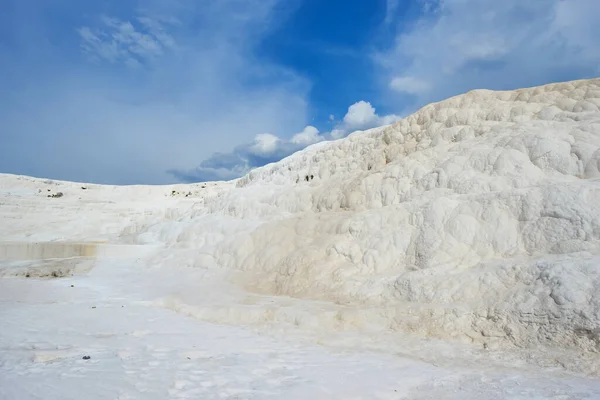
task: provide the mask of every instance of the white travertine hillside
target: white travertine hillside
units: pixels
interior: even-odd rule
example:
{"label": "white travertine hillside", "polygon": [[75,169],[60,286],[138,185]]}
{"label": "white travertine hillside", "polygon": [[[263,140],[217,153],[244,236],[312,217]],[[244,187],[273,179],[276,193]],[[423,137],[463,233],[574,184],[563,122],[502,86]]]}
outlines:
{"label": "white travertine hillside", "polygon": [[[209,211],[197,221],[219,214],[234,220],[236,234],[208,250],[221,266],[257,273],[249,286],[261,292],[334,301],[342,304],[375,307],[370,313],[387,321],[388,327],[435,335],[514,343],[523,346],[544,342],[600,351],[600,78],[508,92],[474,91],[427,107],[392,126],[356,133],[345,139],[313,146],[280,162],[253,171],[239,181],[236,188],[208,202]],[[206,229],[191,223],[177,236],[190,246],[203,242]]]}
{"label": "white travertine hillside", "polygon": [[[539,345],[562,346],[593,352],[600,352],[600,78],[506,92],[476,91],[428,106],[394,125],[353,134],[342,140],[314,145],[275,164],[256,169],[236,182],[165,187],[108,187],[57,182],[49,184],[31,178],[3,176],[3,226],[1,236],[3,241],[99,241],[163,246],[142,262],[152,265],[214,266],[237,277],[235,282],[249,292],[325,301],[340,307],[332,318],[357,328],[367,326],[461,339],[490,346],[509,345],[532,347]],[[227,316],[212,316],[231,322],[251,317],[229,310]],[[63,198],[47,198],[47,187],[65,192]]]}

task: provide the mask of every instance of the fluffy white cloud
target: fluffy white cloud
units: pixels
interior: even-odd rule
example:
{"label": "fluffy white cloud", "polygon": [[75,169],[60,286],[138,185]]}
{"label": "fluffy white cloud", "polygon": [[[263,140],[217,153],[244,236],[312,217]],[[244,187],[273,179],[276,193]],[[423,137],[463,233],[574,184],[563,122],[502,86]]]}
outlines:
{"label": "fluffy white cloud", "polygon": [[319,142],[325,139],[319,135],[319,130],[313,126],[306,126],[302,132],[296,134],[292,137],[291,142],[295,144],[307,146]]}
{"label": "fluffy white cloud", "polygon": [[440,0],[422,2],[421,18],[399,33],[392,48],[376,55],[375,59],[384,73],[397,104],[406,103],[406,95],[414,96],[415,105],[422,105],[476,88],[505,89],[543,84],[547,82],[596,76],[600,73],[600,17],[600,2],[593,0],[502,0]]}
{"label": "fluffy white cloud", "polygon": [[201,162],[197,168],[184,170],[184,169],[173,170],[169,172],[181,180],[191,182],[214,180],[225,180],[237,178],[254,168],[278,161],[312,144],[325,140],[319,133],[318,129],[312,126],[306,126],[301,132],[297,133],[289,140],[283,139],[268,133],[257,134],[252,142],[237,146],[229,153],[216,153]]}
{"label": "fluffy white cloud", "polygon": [[364,126],[370,124],[373,120],[377,118],[375,110],[369,102],[359,101],[349,107],[347,113],[344,117],[344,123],[348,126]]}
{"label": "fluffy white cloud", "polygon": [[368,102],[362,100],[350,106],[342,122],[337,124],[333,130],[328,134],[334,139],[338,139],[343,137],[354,131],[368,129],[380,126],[391,124],[399,120],[402,117],[392,114],[390,115],[380,116],[376,113],[376,109]]}
{"label": "fluffy white cloud", "polygon": [[337,139],[342,138],[352,132],[394,123],[402,117],[395,115],[378,115],[375,108],[369,102],[359,101],[349,107],[342,121],[335,125],[334,129],[330,133],[321,134],[315,126],[306,126],[302,131],[295,134],[289,140],[267,133],[256,135],[252,142],[236,146],[231,152],[214,154],[200,163],[199,167],[192,169],[177,169],[169,170],[171,174],[184,181],[194,182],[210,180],[220,180],[233,179],[241,176],[254,168],[278,161],[312,144],[324,141],[326,136],[331,139]]}
{"label": "fluffy white cloud", "polygon": [[255,136],[254,142],[250,148],[253,153],[260,154],[268,154],[273,152],[278,146],[281,141],[277,136],[267,133],[263,133]]}
{"label": "fluffy white cloud", "polygon": [[333,129],[330,133],[331,138],[334,139],[339,139],[344,137],[349,133],[345,130],[343,129]]}

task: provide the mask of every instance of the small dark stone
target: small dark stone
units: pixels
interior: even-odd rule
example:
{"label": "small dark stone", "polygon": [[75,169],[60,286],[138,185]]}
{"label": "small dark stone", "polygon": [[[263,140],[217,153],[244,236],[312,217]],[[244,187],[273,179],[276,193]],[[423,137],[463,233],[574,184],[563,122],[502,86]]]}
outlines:
{"label": "small dark stone", "polygon": [[83,356],[82,358],[83,360],[87,360],[91,359],[91,357],[86,355],[87,356]]}
{"label": "small dark stone", "polygon": [[31,277],[30,276],[30,274],[28,273],[24,276],[27,278]]}
{"label": "small dark stone", "polygon": [[71,284],[70,287],[73,288],[75,286]]}
{"label": "small dark stone", "polygon": [[82,190],[86,190],[87,188],[84,186],[81,187]]}

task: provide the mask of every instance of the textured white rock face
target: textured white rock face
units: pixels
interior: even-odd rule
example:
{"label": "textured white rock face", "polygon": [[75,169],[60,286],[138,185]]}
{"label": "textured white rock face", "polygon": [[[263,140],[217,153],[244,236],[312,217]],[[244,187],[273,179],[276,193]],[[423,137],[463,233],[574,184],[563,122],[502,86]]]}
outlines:
{"label": "textured white rock face", "polygon": [[377,306],[375,314],[384,314],[391,327],[444,336],[467,336],[475,340],[511,342],[520,345],[551,343],[600,351],[600,78],[508,92],[475,91],[429,106],[391,126],[356,133],[345,139],[313,146],[278,163],[255,170],[237,182],[237,187],[209,204],[211,212],[243,220],[250,218],[268,220],[257,228],[253,227],[216,246],[216,259],[224,267],[257,272],[260,279],[251,283],[256,290],[284,295],[331,300],[345,304]]}
{"label": "textured white rock face", "polygon": [[[31,200],[42,181],[4,176],[4,185],[32,203],[65,204],[90,223],[74,225],[57,235],[57,226],[68,218],[49,215],[43,227],[31,220],[12,219],[2,232],[2,240],[102,240],[119,243],[160,244],[166,247],[145,260],[148,264],[199,267],[214,265],[237,276],[244,271],[243,288],[254,292],[328,301],[343,306],[334,318],[351,320],[354,326],[374,326],[496,345],[509,344],[527,347],[543,344],[600,351],[600,78],[507,92],[478,90],[428,106],[394,125],[356,133],[339,141],[316,144],[277,163],[255,170],[236,182],[201,185],[120,188],[92,186],[83,191],[75,184],[57,183],[66,196],[59,199],[42,197]],[[23,202],[9,211],[14,214]]]}

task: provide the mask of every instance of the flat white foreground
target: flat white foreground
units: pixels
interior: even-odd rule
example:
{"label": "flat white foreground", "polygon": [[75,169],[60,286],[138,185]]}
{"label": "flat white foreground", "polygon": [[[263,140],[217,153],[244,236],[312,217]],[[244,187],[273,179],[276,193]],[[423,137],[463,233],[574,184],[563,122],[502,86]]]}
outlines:
{"label": "flat white foreground", "polygon": [[179,277],[160,282],[161,271],[116,262],[102,262],[87,275],[46,280],[36,279],[0,279],[0,399],[7,399],[267,399],[595,399],[600,398],[600,382],[596,379],[568,375],[557,369],[534,368],[522,362],[512,365],[510,361],[493,361],[492,353],[470,354],[458,345],[393,335],[400,346],[405,342],[406,354],[360,350],[364,336],[350,335],[336,341],[335,332],[329,337],[258,332],[247,328],[207,323],[143,301],[171,290],[178,280],[184,290],[196,276],[188,269],[176,269],[169,271]]}

